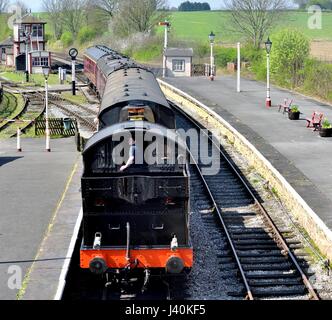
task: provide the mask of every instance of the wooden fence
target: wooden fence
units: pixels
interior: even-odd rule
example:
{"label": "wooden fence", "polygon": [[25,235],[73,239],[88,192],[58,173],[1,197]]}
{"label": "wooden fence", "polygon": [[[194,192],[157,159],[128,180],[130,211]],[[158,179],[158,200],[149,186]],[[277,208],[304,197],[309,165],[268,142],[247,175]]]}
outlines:
{"label": "wooden fence", "polygon": [[[70,120],[70,129],[66,129],[64,123],[64,119],[62,118],[51,118],[50,120],[49,118],[50,135],[53,136],[64,136],[68,137],[71,136],[75,136],[77,129],[77,123],[76,119],[69,118],[65,118]],[[35,122],[35,135],[37,136],[41,135],[45,135],[46,127],[46,120],[44,119],[37,119]]]}

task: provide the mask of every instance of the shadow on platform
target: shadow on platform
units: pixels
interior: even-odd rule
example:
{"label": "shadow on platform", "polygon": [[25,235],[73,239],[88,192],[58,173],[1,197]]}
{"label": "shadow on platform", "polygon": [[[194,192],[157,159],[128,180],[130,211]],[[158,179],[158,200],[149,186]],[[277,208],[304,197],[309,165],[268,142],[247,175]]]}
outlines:
{"label": "shadow on platform", "polygon": [[24,157],[0,157],[0,167],[4,165],[17,160],[22,158]]}

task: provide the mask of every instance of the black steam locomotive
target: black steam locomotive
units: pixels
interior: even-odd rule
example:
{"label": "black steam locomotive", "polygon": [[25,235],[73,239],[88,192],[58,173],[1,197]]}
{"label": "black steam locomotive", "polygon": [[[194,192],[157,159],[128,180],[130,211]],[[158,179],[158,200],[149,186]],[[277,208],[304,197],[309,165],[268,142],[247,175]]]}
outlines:
{"label": "black steam locomotive", "polygon": [[189,231],[189,208],[190,186],[186,147],[177,134],[175,116],[160,88],[153,73],[124,56],[104,46],[95,46],[87,50],[84,59],[85,73],[93,87],[101,98],[101,108],[98,116],[99,130],[87,143],[83,152],[84,170],[82,179],[83,217],[83,241],[80,253],[81,268],[88,269],[97,274],[111,273],[120,274],[124,271],[136,271],[148,274],[153,273],[164,275],[182,274],[190,270],[193,264],[193,252]]}

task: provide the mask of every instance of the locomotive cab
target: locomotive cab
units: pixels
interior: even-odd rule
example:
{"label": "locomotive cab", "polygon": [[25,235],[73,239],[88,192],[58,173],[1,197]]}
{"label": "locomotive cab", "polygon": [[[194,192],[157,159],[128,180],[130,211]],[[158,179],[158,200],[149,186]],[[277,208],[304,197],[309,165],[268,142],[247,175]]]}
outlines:
{"label": "locomotive cab", "polygon": [[[153,112],[148,109],[131,105],[123,109],[121,115],[124,120],[132,117],[137,120],[148,119],[149,123],[145,121],[128,121],[103,129],[89,140],[83,153],[84,173],[82,179],[83,217],[83,241],[81,251],[81,268],[88,268],[95,273],[133,268],[143,270],[149,269],[169,273],[179,273],[192,267],[193,255],[189,231],[189,182],[186,147],[173,130],[168,130],[162,126],[152,123]],[[130,155],[130,147],[127,142],[130,138],[134,140],[136,151],[135,162],[122,172],[121,167],[127,160]]]}

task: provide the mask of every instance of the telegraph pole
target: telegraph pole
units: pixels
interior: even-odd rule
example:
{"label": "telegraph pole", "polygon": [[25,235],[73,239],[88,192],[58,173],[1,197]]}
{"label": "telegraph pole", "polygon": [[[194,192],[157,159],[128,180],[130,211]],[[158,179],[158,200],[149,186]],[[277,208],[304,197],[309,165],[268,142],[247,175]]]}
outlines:
{"label": "telegraph pole", "polygon": [[163,59],[163,76],[165,79],[166,75],[166,68],[167,70],[166,61],[166,51],[168,47],[168,32],[171,25],[170,24],[168,21],[164,21],[159,23],[159,26],[163,26],[165,27],[164,36],[164,45],[163,52],[164,50]]}

